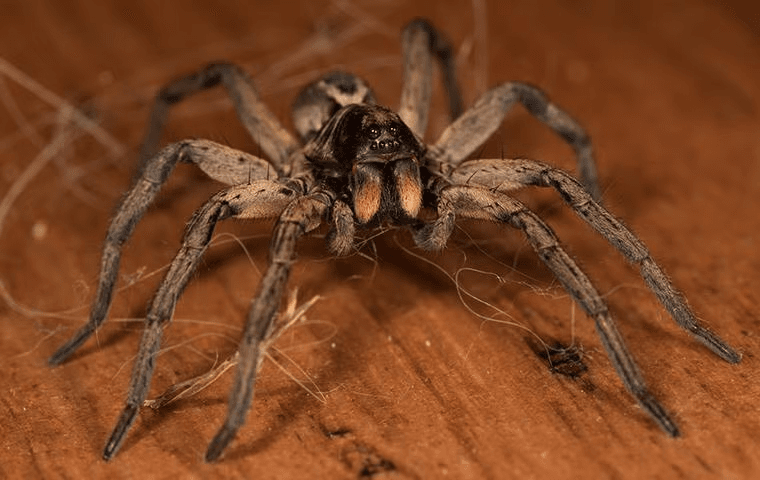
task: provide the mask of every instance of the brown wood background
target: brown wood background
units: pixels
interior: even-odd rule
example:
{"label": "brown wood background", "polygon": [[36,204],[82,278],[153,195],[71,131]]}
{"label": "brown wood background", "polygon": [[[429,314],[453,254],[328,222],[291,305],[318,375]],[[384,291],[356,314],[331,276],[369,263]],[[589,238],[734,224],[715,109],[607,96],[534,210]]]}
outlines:
{"label": "brown wood background", "polygon": [[[15,199],[0,218],[0,276],[6,294],[0,306],[0,472],[2,478],[475,478],[752,478],[760,473],[758,395],[760,240],[760,17],[752,2],[632,2],[532,0],[523,2],[385,1],[234,2],[58,2],[42,0],[3,5],[0,20],[0,101],[0,194]],[[263,369],[249,420],[219,464],[203,465],[202,454],[224,417],[230,374],[196,396],[159,412],[143,411],[118,457],[108,465],[98,458],[122,403],[145,307],[161,273],[149,275],[172,259],[186,218],[218,187],[190,168],[179,168],[125,250],[119,292],[106,327],[63,367],[48,369],[45,359],[83,322],[94,287],[102,240],[114,204],[128,184],[153,93],[167,80],[219,58],[241,63],[256,77],[265,100],[290,128],[289,106],[301,85],[335,66],[359,73],[373,84],[381,101],[395,107],[400,90],[399,32],[406,21],[423,14],[451,36],[468,105],[487,87],[512,79],[538,84],[583,122],[594,139],[607,205],[638,232],[704,320],[745,355],[741,365],[726,365],[678,329],[629,266],[546,191],[523,195],[552,225],[604,293],[652,388],[682,426],[683,439],[666,438],[626,393],[601,348],[591,322],[568,299],[516,232],[469,223],[457,234],[446,254],[417,258],[407,232],[390,232],[363,247],[363,255],[332,261],[318,238],[304,242],[292,284],[302,301],[320,294],[305,323],[279,340],[279,363],[322,395],[311,395],[269,361]],[[268,226],[232,222],[220,227],[218,240],[178,306],[153,383],[153,393],[205,371],[234,351],[248,303],[264,265]],[[256,152],[219,90],[201,95],[174,111],[166,138],[205,137]],[[573,169],[572,152],[523,111],[515,110],[481,156],[526,155]],[[575,380],[551,372],[534,351],[535,337],[505,321],[518,322],[544,341],[579,345],[588,370]],[[70,124],[55,142],[63,100],[88,115],[124,149],[121,157],[80,126]],[[504,312],[491,322],[476,317],[464,304],[489,317],[495,312],[471,299],[459,300],[455,286],[430,260],[459,276],[460,286]],[[427,138],[434,138],[447,122],[439,89]],[[32,80],[59,97],[44,98]]]}

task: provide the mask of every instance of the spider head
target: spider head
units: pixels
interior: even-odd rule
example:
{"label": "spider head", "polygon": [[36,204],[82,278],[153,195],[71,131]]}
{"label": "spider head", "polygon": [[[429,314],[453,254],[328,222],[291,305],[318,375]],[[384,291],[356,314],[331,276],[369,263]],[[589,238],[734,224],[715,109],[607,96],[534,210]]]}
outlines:
{"label": "spider head", "polygon": [[335,114],[314,139],[305,146],[305,155],[314,166],[317,176],[330,180],[337,189],[350,197],[356,220],[360,224],[389,220],[395,223],[404,223],[416,217],[421,207],[422,197],[419,162],[424,152],[424,146],[394,111],[378,105],[353,104],[342,108]]}

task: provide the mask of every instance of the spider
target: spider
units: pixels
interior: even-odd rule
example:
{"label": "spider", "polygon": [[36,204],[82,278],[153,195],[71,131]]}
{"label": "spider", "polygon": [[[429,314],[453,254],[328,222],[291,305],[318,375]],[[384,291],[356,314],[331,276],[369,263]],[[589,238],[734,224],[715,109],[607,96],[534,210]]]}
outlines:
{"label": "spider", "polygon": [[[574,212],[611,243],[630,262],[639,267],[643,279],[677,323],[727,362],[739,363],[741,355],[700,323],[640,240],[602,206],[589,137],[579,124],[535,87],[515,81],[501,84],[486,93],[463,114],[449,41],[426,20],[416,18],[403,29],[402,40],[404,78],[399,113],[377,104],[370,86],[357,75],[333,71],[306,87],[293,102],[293,118],[300,142],[287,131],[261,101],[249,76],[233,64],[217,63],[168,84],[158,93],[141,151],[141,166],[131,187],[119,205],[105,237],[97,289],[88,322],[49,358],[50,365],[62,364],[106,320],[119,267],[122,247],[178,162],[191,163],[228,187],[212,197],[192,215],[179,249],[150,304],[124,407],[102,453],[105,460],[111,459],[122,444],[147,395],[163,331],[171,319],[177,301],[206,250],[217,222],[230,218],[249,219],[277,218],[269,247],[269,263],[250,308],[239,349],[239,359],[225,422],[209,445],[204,460],[217,460],[244,422],[252,400],[261,343],[268,338],[285,290],[298,239],[325,223],[329,225],[326,246],[337,256],[352,252],[356,230],[394,224],[410,230],[417,246],[425,250],[443,250],[458,218],[484,220],[519,228],[543,262],[595,324],[602,343],[626,389],[669,436],[677,437],[680,430],[660,402],[650,393],[602,297],[543,220],[509,193],[524,186],[553,187]],[[239,118],[269,160],[206,140],[186,140],[172,144],[155,153],[170,106],[199,91],[221,84],[227,90]],[[515,103],[519,103],[575,149],[580,180],[547,164],[527,159],[466,159],[494,133]],[[428,118],[434,59],[440,64],[453,120],[434,144],[422,143]]]}

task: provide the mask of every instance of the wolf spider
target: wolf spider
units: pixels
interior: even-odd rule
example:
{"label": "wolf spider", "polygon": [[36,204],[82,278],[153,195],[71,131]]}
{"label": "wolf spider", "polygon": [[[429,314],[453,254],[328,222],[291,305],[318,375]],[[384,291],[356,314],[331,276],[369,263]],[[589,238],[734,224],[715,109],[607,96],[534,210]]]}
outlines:
{"label": "wolf spider", "polygon": [[[239,359],[225,422],[207,448],[206,461],[217,460],[243,423],[251,404],[261,342],[267,338],[281,302],[299,238],[328,222],[327,246],[336,256],[351,253],[356,230],[388,224],[409,228],[417,246],[425,250],[442,250],[454,228],[456,217],[491,221],[521,229],[532,247],[582,309],[592,318],[606,350],[625,387],[668,435],[679,436],[678,427],[647,387],[605,303],[590,280],[561,246],[552,230],[534,213],[508,193],[524,186],[552,187],[575,212],[641,270],[642,277],[676,322],[724,360],[736,364],[741,355],[697,321],[684,299],[650,255],[643,243],[602,206],[589,137],[577,122],[533,86],[515,82],[504,83],[487,92],[463,114],[450,46],[441,33],[425,20],[417,19],[408,24],[402,34],[404,78],[399,113],[376,104],[372,91],[362,79],[344,72],[331,72],[302,90],[293,105],[293,118],[300,142],[284,129],[260,99],[249,76],[232,64],[217,63],[168,84],[158,93],[141,153],[141,167],[134,183],[121,201],[107,232],[96,293],[88,322],[49,358],[50,365],[62,364],[104,321],[109,310],[123,245],[178,162],[193,163],[213,179],[228,185],[193,214],[178,251],[150,304],[124,408],[102,454],[107,461],[118,451],[147,396],[164,327],[170,322],[175,305],[209,244],[216,223],[227,218],[258,219],[277,217],[269,249],[269,264],[253,300],[239,347]],[[199,91],[221,84],[226,89],[240,120],[269,160],[206,140],[186,140],[169,145],[154,155],[170,106]],[[547,164],[527,159],[465,159],[493,134],[517,101],[576,150],[580,180]],[[432,65],[435,58],[441,66],[453,121],[433,145],[420,140],[426,129],[432,85]],[[425,222],[419,216],[422,208],[436,211],[435,219]]]}

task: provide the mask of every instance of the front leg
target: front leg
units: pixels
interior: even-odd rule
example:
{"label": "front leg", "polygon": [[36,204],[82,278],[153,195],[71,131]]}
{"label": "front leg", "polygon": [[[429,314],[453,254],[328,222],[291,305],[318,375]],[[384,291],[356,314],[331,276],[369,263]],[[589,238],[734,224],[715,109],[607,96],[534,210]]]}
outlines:
{"label": "front leg", "polygon": [[153,201],[178,162],[194,163],[212,178],[227,183],[243,183],[266,178],[277,178],[276,173],[271,171],[271,165],[259,158],[207,140],[191,140],[173,144],[166,147],[143,166],[138,177],[119,205],[109,227],[103,249],[96,293],[92,303],[88,322],[83,326],[49,358],[49,364],[54,366],[62,363],[72,354],[97,330],[107,317],[119,269],[122,247],[132,235],[135,227]]}
{"label": "front leg", "polygon": [[641,406],[665,432],[674,437],[680,435],[678,427],[665,409],[649,390],[610,313],[604,300],[587,276],[562,247],[553,231],[538,216],[517,200],[500,193],[479,187],[462,185],[454,185],[442,189],[439,198],[439,219],[421,232],[415,240],[423,249],[428,244],[438,247],[440,239],[448,238],[451,232],[455,215],[466,218],[490,221],[520,229],[539,257],[551,270],[563,287],[575,301],[595,322],[596,328],[609,357],[625,387],[635,398]]}
{"label": "front leg", "polygon": [[229,401],[227,418],[209,445],[205,458],[207,462],[215,461],[233,439],[237,431],[244,422],[252,402],[261,342],[265,340],[281,301],[295,255],[296,243],[301,236],[318,227],[333,201],[333,197],[325,192],[317,192],[297,199],[288,206],[277,221],[270,245],[269,264],[252,304],[239,350],[240,357]]}
{"label": "front leg", "polygon": [[109,461],[119,449],[147,396],[161,342],[163,330],[171,319],[178,299],[198,265],[210,242],[213,231],[218,222],[227,218],[270,218],[275,216],[298,194],[277,182],[263,180],[247,185],[235,186],[216,195],[195,213],[188,225],[179,251],[176,255],[151,302],[145,321],[145,327],[133,368],[128,395],[123,409],[104,449],[103,458]]}
{"label": "front leg", "polygon": [[464,184],[483,187],[491,191],[504,193],[526,186],[537,186],[555,189],[576,214],[601,235],[631,263],[639,268],[642,277],[646,283],[679,326],[688,332],[728,363],[738,363],[742,355],[734,349],[697,319],[682,293],[677,290],[663,270],[652,257],[646,246],[632,231],[600,204],[594,200],[578,181],[569,174],[547,164],[527,159],[500,160],[474,160],[463,163],[448,175],[448,180],[455,184]]}

